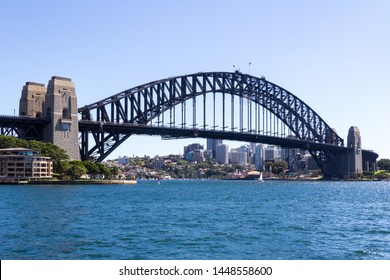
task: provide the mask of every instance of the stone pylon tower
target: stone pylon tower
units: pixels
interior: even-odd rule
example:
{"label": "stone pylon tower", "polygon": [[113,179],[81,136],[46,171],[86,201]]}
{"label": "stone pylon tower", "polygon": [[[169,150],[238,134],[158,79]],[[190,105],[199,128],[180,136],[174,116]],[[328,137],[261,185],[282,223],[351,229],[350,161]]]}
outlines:
{"label": "stone pylon tower", "polygon": [[50,142],[64,149],[68,154],[71,160],[80,160],[80,154],[78,136],[78,113],[77,100],[74,83],[68,78],[53,76],[51,80],[49,81],[46,94],[44,111],[45,117],[49,117],[51,120],[50,124],[45,128],[44,135],[45,141]]}
{"label": "stone pylon tower", "polygon": [[25,116],[34,118],[37,117],[42,117],[44,111],[45,105],[45,98],[47,90],[44,84],[37,83],[31,82],[27,82],[23,87],[19,105],[19,116]]}
{"label": "stone pylon tower", "polygon": [[347,139],[347,146],[350,150],[348,152],[348,177],[349,177],[355,173],[362,173],[363,169],[362,151],[361,144],[361,138],[359,128],[353,126],[349,128]]}

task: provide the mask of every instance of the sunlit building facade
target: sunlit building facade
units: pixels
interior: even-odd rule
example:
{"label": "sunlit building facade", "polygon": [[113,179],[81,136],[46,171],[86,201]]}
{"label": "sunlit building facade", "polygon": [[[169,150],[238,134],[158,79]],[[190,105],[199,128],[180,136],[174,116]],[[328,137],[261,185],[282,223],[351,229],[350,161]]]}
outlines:
{"label": "sunlit building facade", "polygon": [[53,170],[53,166],[51,158],[39,155],[36,151],[30,149],[22,148],[10,148],[6,149],[0,149],[0,178],[13,178],[17,179],[22,178],[48,178],[52,177]]}

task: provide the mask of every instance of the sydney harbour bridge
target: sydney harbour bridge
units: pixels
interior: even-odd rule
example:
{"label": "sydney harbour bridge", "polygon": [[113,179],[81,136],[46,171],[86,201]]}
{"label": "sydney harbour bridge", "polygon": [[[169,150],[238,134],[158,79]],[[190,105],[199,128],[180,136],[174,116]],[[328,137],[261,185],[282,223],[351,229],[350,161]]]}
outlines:
{"label": "sydney harbour bridge", "polygon": [[326,178],[350,178],[352,174],[375,169],[377,154],[371,151],[361,149],[360,131],[355,127],[351,126],[346,143],[309,105],[292,93],[262,77],[257,77],[237,72],[201,72],[158,80],[134,87],[88,105],[78,106],[73,84],[69,78],[53,77],[47,88],[43,85],[29,82],[23,88],[18,117],[0,116],[1,134],[25,138],[42,140],[51,142],[69,150],[72,158],[102,161],[114,150],[132,135],[161,135],[164,139],[187,138],[197,137],[243,141],[254,143],[273,144],[288,148],[297,148],[307,150],[316,162]]}

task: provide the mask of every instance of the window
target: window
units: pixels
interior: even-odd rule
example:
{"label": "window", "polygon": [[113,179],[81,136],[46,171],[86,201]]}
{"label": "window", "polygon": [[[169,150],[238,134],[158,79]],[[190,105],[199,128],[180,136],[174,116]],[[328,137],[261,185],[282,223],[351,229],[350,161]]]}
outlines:
{"label": "window", "polygon": [[65,119],[71,119],[70,117],[70,113],[68,109],[69,108],[64,108],[62,112],[62,118]]}

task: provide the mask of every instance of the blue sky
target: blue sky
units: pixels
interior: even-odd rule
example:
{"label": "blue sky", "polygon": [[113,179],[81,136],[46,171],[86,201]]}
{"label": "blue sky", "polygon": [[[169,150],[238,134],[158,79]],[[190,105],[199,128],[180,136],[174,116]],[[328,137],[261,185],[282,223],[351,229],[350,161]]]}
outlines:
{"label": "blue sky", "polygon": [[[75,83],[79,106],[85,105],[149,81],[202,71],[233,71],[233,64],[246,74],[251,61],[251,75],[262,76],[297,95],[312,108],[345,139],[350,126],[358,126],[361,132],[363,148],[375,150],[381,158],[390,158],[390,128],[387,122],[390,108],[390,1],[384,0],[362,1],[281,1],[246,0],[234,1],[227,0],[221,1],[147,1],[42,1],[0,0],[0,30],[1,34],[0,71],[1,93],[0,114],[11,115],[17,110],[22,87],[28,81],[46,83],[54,75],[70,77]],[[133,136],[112,154],[111,159],[121,155],[132,155],[182,153],[184,145],[193,142],[205,143],[204,139],[165,141],[156,136]]]}

